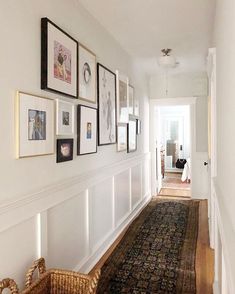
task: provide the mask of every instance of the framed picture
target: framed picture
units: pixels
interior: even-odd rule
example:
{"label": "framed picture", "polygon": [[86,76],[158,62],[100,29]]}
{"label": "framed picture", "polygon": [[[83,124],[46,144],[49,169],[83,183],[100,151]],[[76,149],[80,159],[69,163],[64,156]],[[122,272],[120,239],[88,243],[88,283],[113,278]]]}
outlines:
{"label": "framed picture", "polygon": [[127,151],[127,124],[125,123],[118,123],[117,126],[117,151],[119,152],[123,151]]}
{"label": "framed picture", "polygon": [[78,105],[78,111],[77,122],[78,132],[77,153],[79,155],[88,154],[97,152],[97,110],[94,108],[89,107],[80,105]]}
{"label": "framed picture", "polygon": [[111,71],[102,65],[98,63],[97,65],[98,95],[98,145],[105,145],[112,144],[116,143],[116,75]]}
{"label": "framed picture", "polygon": [[139,115],[139,102],[138,98],[134,96],[134,115],[138,117]]}
{"label": "framed picture", "polygon": [[54,100],[33,95],[21,92],[17,92],[16,101],[16,120],[17,124],[16,129],[17,141],[17,158],[43,155],[52,154],[54,153]]}
{"label": "framed picture", "polygon": [[69,161],[73,160],[73,139],[57,139],[57,153],[56,162],[58,163],[62,162]]}
{"label": "framed picture", "polygon": [[129,112],[128,85],[128,78],[123,76],[119,75],[118,71],[116,72],[117,88],[117,121],[119,122],[128,123],[129,117]]}
{"label": "framed picture", "polygon": [[61,100],[57,99],[56,102],[57,107],[56,114],[56,134],[59,135],[69,135],[73,136],[74,134],[74,104]]}
{"label": "framed picture", "polygon": [[129,106],[129,113],[130,115],[134,115],[134,87],[130,85],[128,86]]}
{"label": "framed picture", "polygon": [[95,103],[96,103],[96,58],[95,54],[91,52],[91,51],[80,44],[79,47],[79,98],[88,102]]}
{"label": "framed picture", "polygon": [[77,98],[78,92],[77,71],[78,49],[78,42],[52,22],[47,18],[42,18],[41,21],[41,89],[45,89],[67,95],[72,97]]}
{"label": "framed picture", "polygon": [[137,129],[137,133],[136,131],[137,135],[139,135],[141,134],[141,123],[140,119],[136,119]]}
{"label": "framed picture", "polygon": [[127,149],[128,153],[133,152],[137,150],[137,125],[136,118],[132,116],[129,117],[129,122],[127,128],[127,145],[128,145]]}

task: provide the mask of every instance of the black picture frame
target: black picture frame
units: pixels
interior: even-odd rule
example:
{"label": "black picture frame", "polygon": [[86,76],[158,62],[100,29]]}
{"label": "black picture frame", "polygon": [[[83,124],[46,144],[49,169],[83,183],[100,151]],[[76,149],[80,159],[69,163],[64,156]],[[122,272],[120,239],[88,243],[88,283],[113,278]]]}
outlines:
{"label": "black picture frame", "polygon": [[141,134],[141,120],[140,119],[136,119],[137,129],[136,130],[136,134],[139,135]]}
{"label": "black picture frame", "polygon": [[[116,108],[117,100],[117,89],[116,74],[109,69],[103,65],[99,63],[97,63],[97,90],[98,110],[98,146],[109,145],[116,144],[117,142],[117,127],[116,129],[117,123],[117,106]],[[100,113],[103,111],[102,104],[103,101],[100,100],[102,100],[100,80],[100,70],[102,69],[110,75],[113,76],[113,89],[112,98],[111,102],[113,107],[110,112],[115,115],[111,117],[111,118],[113,125],[112,130],[114,134],[114,138],[109,142],[103,138],[102,139],[102,134],[103,130],[101,129],[104,122],[107,118],[107,116],[104,117],[103,113]],[[103,124],[102,122],[103,119]]]}
{"label": "black picture frame", "polygon": [[[90,154],[97,153],[97,109],[89,106],[82,105],[78,105],[77,110],[77,156]],[[89,123],[91,123],[91,127],[92,129],[92,124],[94,124],[93,131],[91,130],[91,137],[84,138],[85,131],[85,125],[83,125],[84,121],[86,122],[87,124],[87,129]],[[85,111],[90,112],[89,117],[90,115],[90,117],[89,121],[85,119],[85,121],[84,119]],[[92,139],[92,134],[94,134],[94,139],[93,146],[89,146],[90,145],[88,141],[88,139]],[[91,149],[87,151],[84,151],[84,142],[87,142],[88,147]],[[87,130],[86,136],[88,136],[88,129]]]}
{"label": "black picture frame", "polygon": [[[74,140],[72,139],[57,139],[57,152],[56,161],[57,163],[69,161],[73,160],[73,148]],[[68,156],[63,155],[63,153],[61,151],[62,145],[69,145],[70,147],[70,152]]]}
{"label": "black picture frame", "polygon": [[[67,33],[46,17],[41,18],[41,89],[65,95],[74,98],[78,98],[78,41],[76,40]],[[49,61],[49,55],[54,57],[55,51],[55,39],[54,42],[53,53],[51,53],[51,47],[49,37],[49,28],[50,26],[54,27],[56,32],[61,36],[68,39],[73,46],[72,51],[66,47],[62,45],[58,42],[58,46],[60,44],[60,50],[67,50],[66,53],[70,51],[71,55],[65,54],[62,59],[61,68],[63,68],[63,76],[65,76],[65,72],[67,78],[61,78],[55,77],[55,66],[54,59]],[[69,76],[66,66],[62,66],[66,62],[63,58],[68,57],[75,61],[67,63],[71,72]],[[69,91],[69,81],[71,84],[71,88]],[[53,74],[49,73],[53,72]]]}
{"label": "black picture frame", "polygon": [[[127,125],[127,152],[129,153],[137,151],[137,128],[136,117],[134,116],[129,115],[129,123]],[[132,140],[134,137],[134,147],[132,146],[133,144]]]}

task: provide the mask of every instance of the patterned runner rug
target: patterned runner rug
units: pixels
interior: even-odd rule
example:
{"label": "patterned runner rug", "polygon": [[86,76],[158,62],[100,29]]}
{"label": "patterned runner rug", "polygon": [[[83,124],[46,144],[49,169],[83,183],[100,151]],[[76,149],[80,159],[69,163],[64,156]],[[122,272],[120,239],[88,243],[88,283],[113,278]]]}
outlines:
{"label": "patterned runner rug", "polygon": [[196,293],[196,285],[195,262],[196,249],[198,229],[199,201],[190,200],[186,201],[157,200],[155,199],[144,209],[137,219],[133,222],[120,242],[114,251],[104,264],[101,270],[101,277],[98,286],[97,293],[101,294],[110,293],[114,294],[121,293],[137,294],[164,293]]}

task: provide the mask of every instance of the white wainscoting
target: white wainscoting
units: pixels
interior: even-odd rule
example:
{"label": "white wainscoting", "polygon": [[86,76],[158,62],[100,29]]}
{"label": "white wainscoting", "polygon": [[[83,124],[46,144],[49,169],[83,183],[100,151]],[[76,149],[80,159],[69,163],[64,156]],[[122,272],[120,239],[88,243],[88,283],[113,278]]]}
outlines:
{"label": "white wainscoting", "polygon": [[213,293],[218,294],[231,294],[235,293],[235,283],[234,279],[235,275],[235,257],[234,248],[235,242],[234,231],[223,203],[223,199],[222,194],[218,185],[217,186],[216,177],[212,182],[211,188],[210,209],[210,232],[211,246],[215,251],[215,273],[214,280]]}
{"label": "white wainscoting", "polygon": [[25,197],[0,205],[0,279],[7,277],[14,278],[22,288],[25,272],[34,260],[41,256],[46,258],[47,267],[55,267],[72,269],[87,273],[96,263],[123,230],[151,199],[150,186],[150,153],[132,157],[127,160],[101,168],[43,189]]}

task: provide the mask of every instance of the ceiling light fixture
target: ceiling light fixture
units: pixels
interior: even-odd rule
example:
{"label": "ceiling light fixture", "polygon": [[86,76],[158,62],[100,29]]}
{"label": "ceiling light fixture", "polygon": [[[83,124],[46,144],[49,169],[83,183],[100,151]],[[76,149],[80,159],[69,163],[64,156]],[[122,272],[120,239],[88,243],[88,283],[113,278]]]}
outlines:
{"label": "ceiling light fixture", "polygon": [[175,57],[169,54],[172,52],[172,49],[166,48],[167,49],[162,49],[161,52],[162,52],[162,56],[159,57],[158,62],[159,66],[163,67],[164,68],[173,68],[175,67],[180,63],[176,62],[176,61]]}

